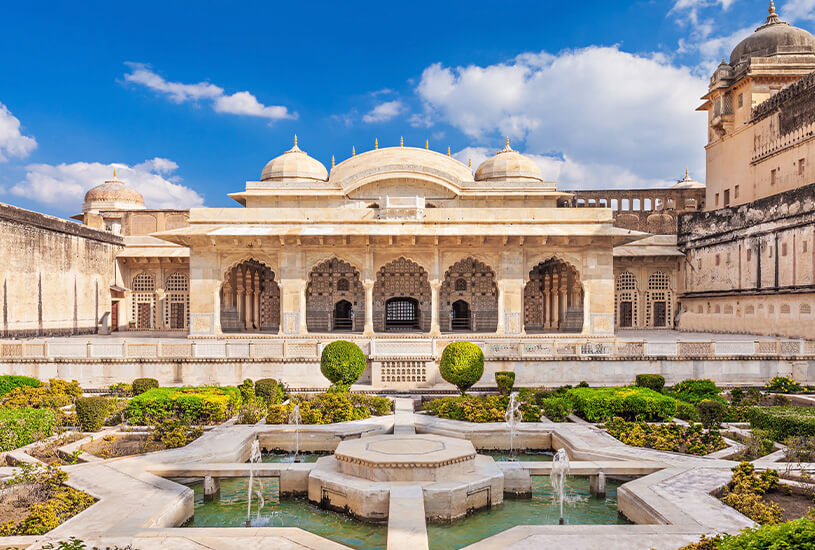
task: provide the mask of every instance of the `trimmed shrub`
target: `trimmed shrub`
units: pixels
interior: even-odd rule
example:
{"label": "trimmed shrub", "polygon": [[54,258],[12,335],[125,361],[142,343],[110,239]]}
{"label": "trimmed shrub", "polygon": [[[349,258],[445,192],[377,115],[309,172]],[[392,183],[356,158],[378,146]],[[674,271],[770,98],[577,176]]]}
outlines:
{"label": "trimmed shrub", "polygon": [[192,424],[210,424],[222,422],[236,411],[241,402],[239,389],[233,387],[182,387],[178,388],[158,388],[152,389],[135,397],[128,402],[126,414],[131,423],[138,425],[157,423],[169,417],[174,417]]}
{"label": "trimmed shrub", "polygon": [[484,370],[484,356],[482,350],[475,344],[465,341],[458,341],[450,344],[444,349],[440,362],[440,373],[443,379],[457,387],[462,395],[473,385],[480,380]]}
{"label": "trimmed shrub", "polygon": [[0,452],[10,451],[50,436],[54,434],[56,423],[56,412],[46,408],[37,409],[29,408],[21,409],[0,409]]}
{"label": "trimmed shrub", "polygon": [[665,385],[665,379],[663,376],[656,374],[638,374],[635,379],[636,381],[636,386],[651,389],[660,393]]}
{"label": "trimmed shrub", "polygon": [[788,377],[775,376],[766,384],[765,389],[770,392],[779,393],[795,393],[803,391],[803,389],[800,384]]}
{"label": "trimmed shrub", "polygon": [[282,386],[274,379],[266,378],[264,379],[260,379],[255,382],[255,393],[257,397],[263,400],[268,404],[280,403],[282,396]]}
{"label": "trimmed shrub", "polygon": [[267,424],[286,424],[290,423],[295,401],[300,405],[301,424],[328,424],[368,418],[372,416],[379,416],[390,414],[392,407],[392,403],[388,398],[343,392],[327,392],[311,396],[297,395],[289,403],[272,405],[268,406]]}
{"label": "trimmed shrub", "polygon": [[555,422],[564,422],[572,412],[572,404],[567,398],[559,397],[553,397],[549,398],[541,399],[540,405],[544,416]]}
{"label": "trimmed shrub", "polygon": [[366,359],[361,348],[354,343],[342,340],[338,340],[330,343],[324,347],[321,357],[321,372],[335,387],[347,389],[359,379],[366,367]]}
{"label": "trimmed shrub", "polygon": [[243,401],[238,413],[238,419],[237,423],[242,424],[255,424],[265,417],[267,414],[267,403],[262,399],[256,397],[247,401]]}
{"label": "trimmed shrub", "polygon": [[749,462],[742,462],[732,469],[734,473],[725,495],[721,497],[722,502],[734,508],[754,521],[764,525],[778,523],[782,518],[782,509],[776,504],[761,497],[766,493],[778,487],[778,473],[773,470],[765,470],[759,474],[755,473],[754,465]]}
{"label": "trimmed shrub", "polygon": [[254,399],[256,394],[254,382],[250,379],[245,379],[238,387],[240,394],[242,402],[247,402]]}
{"label": "trimmed shrub", "polygon": [[500,371],[495,373],[495,378],[499,393],[506,396],[510,395],[513,389],[515,380],[515,372],[511,371]]}
{"label": "trimmed shrub", "polygon": [[735,387],[730,390],[731,401],[733,405],[737,405],[741,403],[745,396],[745,391],[741,388]]}
{"label": "trimmed shrub", "polygon": [[699,415],[696,408],[693,404],[684,401],[676,400],[676,412],[675,417],[689,422],[699,422]]}
{"label": "trimmed shrub", "polygon": [[159,388],[159,384],[157,380],[152,378],[138,378],[133,381],[131,387],[132,393],[135,397],[152,389]]}
{"label": "trimmed shrub", "polygon": [[111,409],[111,401],[103,397],[83,397],[76,400],[75,407],[78,422],[83,432],[96,432],[100,430]]}
{"label": "trimmed shrub", "polygon": [[[482,396],[462,395],[431,400],[423,404],[424,410],[429,414],[448,419],[479,423],[494,422],[505,422],[505,415],[509,400],[507,396],[494,395]],[[521,399],[521,404],[519,408],[522,422],[539,422],[542,412],[538,405],[528,400]]]}
{"label": "trimmed shrub", "polygon": [[644,422],[627,422],[620,418],[616,417],[607,421],[604,427],[609,434],[627,445],[651,448],[666,451],[679,452],[696,455],[704,455],[725,448],[726,444],[720,433],[716,430],[703,430],[699,424],[686,427],[675,423],[651,424]]}
{"label": "trimmed shrub", "polygon": [[724,400],[719,396],[720,390],[711,379],[687,379],[672,387],[666,394],[677,399],[695,404],[706,399],[715,399]]}
{"label": "trimmed shrub", "polygon": [[696,408],[701,422],[706,428],[717,428],[724,420],[727,410],[727,405],[721,401],[715,400],[703,400],[696,404]]}
{"label": "trimmed shrub", "polygon": [[815,408],[809,407],[753,407],[750,411],[749,416],[751,427],[768,431],[776,441],[782,441],[789,437],[796,436],[815,436]]}
{"label": "trimmed shrub", "polygon": [[57,409],[69,405],[78,397],[82,396],[82,391],[77,381],[69,382],[57,379],[50,379],[48,383],[35,387],[25,385],[16,387],[0,399],[0,406],[14,408],[48,408]]}
{"label": "trimmed shrub", "polygon": [[21,386],[38,387],[42,384],[38,379],[25,376],[11,375],[4,375],[0,377],[0,396],[4,395],[10,392],[14,389]]}
{"label": "trimmed shrub", "polygon": [[573,405],[575,413],[590,422],[599,422],[616,416],[628,420],[663,421],[672,418],[676,412],[676,401],[671,398],[649,389],[630,386],[628,387],[581,388],[574,388],[567,391],[566,396]]}

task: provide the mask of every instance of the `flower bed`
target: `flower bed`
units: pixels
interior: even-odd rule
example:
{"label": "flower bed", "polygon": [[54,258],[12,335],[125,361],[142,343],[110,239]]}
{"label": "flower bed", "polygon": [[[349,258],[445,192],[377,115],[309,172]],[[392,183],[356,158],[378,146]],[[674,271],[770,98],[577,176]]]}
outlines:
{"label": "flower bed", "polygon": [[815,436],[815,408],[809,407],[753,407],[748,415],[752,428],[768,431],[776,441],[783,441],[790,436]]}
{"label": "flower bed", "polygon": [[663,424],[649,424],[645,422],[628,422],[618,416],[607,421],[604,426],[607,432],[614,437],[627,445],[698,455],[705,455],[727,447],[720,433],[716,430],[704,430],[701,425],[683,426],[672,422]]}
{"label": "flower bed", "polygon": [[57,379],[50,379],[48,384],[40,385],[36,387],[25,385],[18,386],[0,398],[0,407],[21,408],[49,408],[56,409],[73,403],[75,399],[82,395],[82,391],[77,381],[69,382]]}
{"label": "flower bed", "polygon": [[151,389],[131,399],[127,404],[126,415],[131,423],[139,425],[153,424],[169,417],[174,417],[195,424],[212,424],[222,422],[236,411],[241,402],[239,389],[233,387],[182,387],[178,388],[159,388]]}
{"label": "flower bed", "polygon": [[49,409],[35,409],[31,408],[17,409],[0,409],[0,452],[10,451],[53,435],[57,422],[55,412]]}
{"label": "flower bed", "polygon": [[0,378],[0,396],[3,396],[18,387],[26,386],[33,387],[39,387],[41,384],[38,379],[25,376],[11,375],[2,375]]}
{"label": "flower bed", "polygon": [[[428,414],[451,420],[459,420],[477,423],[502,422],[506,420],[505,415],[509,400],[508,396],[495,395],[485,396],[474,396],[466,395],[436,399],[426,402],[423,407]],[[532,402],[532,397],[527,394],[527,399],[522,399],[519,410],[523,422],[538,422],[542,413],[541,408]]]}
{"label": "flower bed", "polygon": [[699,543],[695,543],[685,546],[680,550],[774,550],[797,549],[802,550],[815,548],[815,521],[810,518],[802,518],[784,523],[757,528],[747,528],[737,535],[722,535],[711,538],[703,537]]}
{"label": "flower bed", "polygon": [[358,394],[351,394],[344,392],[327,392],[312,396],[296,395],[287,403],[268,405],[267,424],[287,424],[293,422],[294,403],[298,403],[302,424],[328,424],[368,418],[372,416],[382,416],[392,413],[392,403],[388,398]]}
{"label": "flower bed", "polygon": [[672,418],[676,413],[676,403],[674,399],[647,388],[631,386],[630,387],[574,388],[567,391],[566,396],[573,404],[575,413],[589,422],[600,422],[616,416],[628,420],[663,421]]}

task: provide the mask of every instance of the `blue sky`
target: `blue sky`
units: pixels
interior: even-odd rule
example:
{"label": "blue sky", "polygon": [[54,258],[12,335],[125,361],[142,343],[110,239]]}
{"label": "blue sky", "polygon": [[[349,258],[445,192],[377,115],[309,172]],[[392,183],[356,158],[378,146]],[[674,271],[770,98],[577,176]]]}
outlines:
{"label": "blue sky", "polygon": [[[117,165],[119,176],[144,194],[150,207],[237,206],[225,193],[241,190],[246,180],[257,180],[265,162],[289,148],[295,132],[302,148],[329,167],[332,153],[339,163],[355,150],[398,144],[402,135],[407,145],[430,146],[476,164],[503,145],[503,135],[511,136],[513,147],[536,158],[548,179],[557,180],[562,188],[626,188],[664,185],[681,177],[686,165],[697,179],[704,180],[705,115],[694,112],[717,61],[767,17],[765,0],[684,0],[640,2],[490,2],[247,2],[5,3],[0,30],[0,201],[63,216],[78,213],[85,190],[103,181]],[[812,31],[815,18],[815,0],[782,0],[776,5],[781,18]]]}

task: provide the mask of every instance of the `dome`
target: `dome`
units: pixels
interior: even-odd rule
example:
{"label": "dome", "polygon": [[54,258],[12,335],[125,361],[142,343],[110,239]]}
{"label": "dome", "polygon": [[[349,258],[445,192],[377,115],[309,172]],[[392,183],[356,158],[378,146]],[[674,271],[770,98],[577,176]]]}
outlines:
{"label": "dome", "polygon": [[689,177],[689,172],[687,168],[685,172],[685,177],[672,186],[670,187],[673,189],[680,189],[701,188],[705,188],[705,184],[697,181]]}
{"label": "dome", "polygon": [[543,178],[539,167],[533,160],[510,148],[508,137],[504,149],[498,152],[492,157],[482,162],[476,171],[475,181],[515,180],[542,182]]}
{"label": "dome", "polygon": [[128,210],[145,209],[145,203],[142,195],[128,186],[123,182],[117,179],[114,170],[114,176],[112,180],[107,180],[102,184],[92,188],[85,194],[82,212],[104,210]]}
{"label": "dome", "polygon": [[815,37],[806,30],[792,26],[785,22],[780,20],[775,11],[774,3],[770,1],[769,14],[764,25],[758,27],[754,33],[743,40],[733,49],[730,58],[730,65],[735,65],[752,57],[768,57],[778,55],[793,55],[798,54],[815,55]]}
{"label": "dome", "polygon": [[295,134],[293,148],[268,162],[262,172],[261,181],[280,181],[284,180],[305,181],[327,181],[328,173],[324,165],[300,149],[297,144],[297,138]]}

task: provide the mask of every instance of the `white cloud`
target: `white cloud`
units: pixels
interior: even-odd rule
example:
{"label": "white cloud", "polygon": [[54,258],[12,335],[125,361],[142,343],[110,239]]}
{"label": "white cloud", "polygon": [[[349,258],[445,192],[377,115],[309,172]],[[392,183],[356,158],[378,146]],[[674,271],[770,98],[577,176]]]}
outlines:
{"label": "white cloud", "polygon": [[815,0],[789,0],[778,10],[783,19],[792,22],[803,20],[815,21]]}
{"label": "white cloud", "polygon": [[396,117],[403,111],[404,107],[403,103],[399,100],[394,100],[392,101],[384,102],[376,106],[362,117],[363,122],[368,123],[386,122]]}
{"label": "white cloud", "polygon": [[636,55],[624,52],[615,47],[590,47],[553,55],[546,53],[521,55],[508,62],[484,67],[474,65],[450,68],[437,63],[426,68],[416,89],[425,106],[422,122],[429,124],[442,121],[449,123],[472,138],[485,142],[489,139],[498,145],[497,134],[524,140],[527,153],[551,157],[552,152],[558,152],[562,158],[559,176],[575,186],[596,187],[608,183],[642,186],[664,181],[688,165],[696,173],[704,173],[704,117],[693,112],[706,88],[706,78],[695,76],[690,68],[672,65],[665,57]]}
{"label": "white cloud", "polygon": [[236,92],[230,95],[224,93],[224,89],[211,83],[204,82],[189,84],[168,81],[156,73],[147,65],[139,63],[125,63],[130,68],[130,72],[124,75],[125,82],[144,86],[154,91],[164,94],[172,101],[176,103],[195,102],[201,100],[211,100],[214,112],[225,113],[265,118],[270,120],[289,119],[297,118],[297,113],[289,112],[286,106],[267,106],[260,103],[254,95],[247,91]]}
{"label": "white cloud", "polygon": [[36,140],[32,137],[22,135],[20,128],[20,122],[9,110],[4,104],[0,103],[0,162],[5,162],[10,157],[24,158],[30,154],[37,146]]}
{"label": "white cloud", "polygon": [[33,164],[26,167],[25,179],[11,187],[10,192],[16,195],[34,200],[41,203],[57,207],[64,212],[75,213],[80,211],[84,195],[89,189],[111,178],[115,167],[118,178],[143,195],[147,208],[185,208],[203,206],[203,199],[196,191],[179,183],[178,178],[171,175],[178,169],[178,165],[172,160],[157,157],[132,166],[120,163],[79,162],[55,165],[43,164]]}

